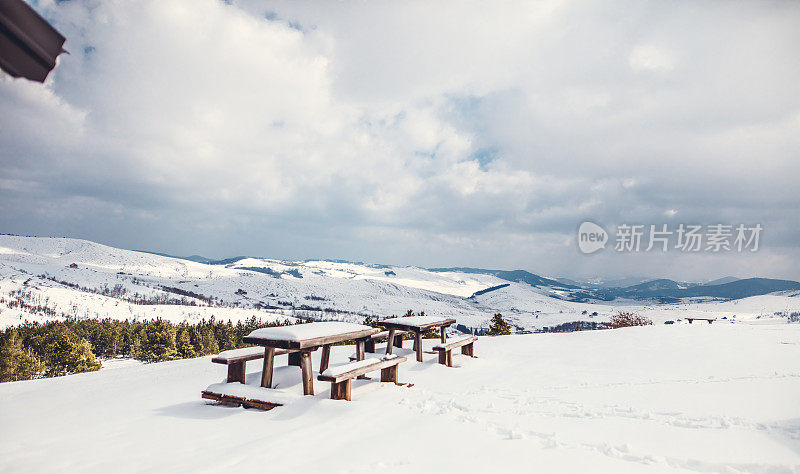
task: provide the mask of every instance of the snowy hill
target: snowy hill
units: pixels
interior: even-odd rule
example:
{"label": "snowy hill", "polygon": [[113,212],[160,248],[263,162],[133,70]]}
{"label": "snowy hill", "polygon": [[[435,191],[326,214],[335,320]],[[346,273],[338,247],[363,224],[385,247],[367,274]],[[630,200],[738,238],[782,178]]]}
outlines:
{"label": "snowy hill", "polygon": [[726,276],[728,277],[724,277],[710,281],[705,283],[706,286],[710,286],[729,283],[739,280],[739,278],[730,276]]}
{"label": "snowy hill", "polygon": [[[26,311],[25,306],[44,306],[54,309],[56,313],[74,317],[149,318],[160,317],[171,320],[196,319],[213,314],[218,318],[244,319],[254,315],[267,319],[295,315],[317,319],[361,320],[368,315],[381,317],[402,314],[411,309],[434,315],[452,316],[473,327],[482,327],[492,315],[492,310],[466,298],[477,291],[497,284],[502,281],[492,276],[437,273],[411,267],[378,268],[362,265],[324,261],[298,262],[246,258],[224,265],[213,265],[146,253],[117,249],[86,241],[71,239],[0,236],[0,298],[0,323],[7,327],[25,320],[44,320],[45,316],[36,311]],[[163,299],[167,304],[138,305],[130,302],[142,300],[152,303]],[[22,298],[22,304],[16,303],[12,309],[8,303]]]}
{"label": "snowy hill", "polygon": [[666,279],[654,280],[624,288],[617,288],[608,290],[612,296],[640,299],[653,299],[665,301],[671,300],[675,301],[681,298],[704,297],[710,297],[733,300],[783,291],[795,291],[800,290],[800,282],[784,280],[761,278],[749,278],[745,279],[723,279],[703,285],[689,282],[678,282]]}
{"label": "snowy hill", "polygon": [[[429,270],[410,266],[392,266],[322,260],[306,261],[286,261],[258,258],[237,258],[212,264],[147,253],[119,249],[79,239],[22,237],[4,235],[0,237],[0,328],[25,322],[57,318],[167,319],[171,321],[196,321],[213,315],[218,319],[237,321],[256,316],[265,320],[293,317],[358,321],[369,315],[380,318],[402,314],[409,310],[456,318],[462,328],[486,328],[493,313],[501,312],[517,330],[533,330],[579,320],[603,321],[621,308],[652,317],[658,323],[697,314],[748,320],[787,315],[800,310],[800,290],[741,299],[735,304],[711,300],[688,299],[669,306],[623,298],[605,302],[581,297],[581,292],[591,291],[524,272],[481,271],[465,268]],[[748,285],[748,279],[711,287],[723,293],[731,286]]]}
{"label": "snowy hill", "polygon": [[[329,400],[329,384],[316,381],[317,395],[301,398],[299,368],[286,366],[285,358],[276,362],[284,393],[297,395],[295,401],[267,412],[209,405],[200,399],[200,390],[225,378],[225,368],[205,358],[124,367],[58,378],[0,384],[0,426],[4,435],[0,448],[0,471],[15,472],[246,472],[268,470],[278,472],[567,472],[799,472],[800,464],[800,325],[712,325],[663,326],[556,334],[538,334],[478,339],[475,360],[456,355],[453,369],[435,364],[436,355],[426,354],[424,363],[409,361],[400,366],[399,380],[415,384],[411,388],[370,380],[353,381],[353,402]],[[333,347],[332,364],[342,364],[354,350],[352,346]],[[258,364],[249,365],[248,378],[259,377]],[[319,350],[313,354],[315,368],[319,363]]]}

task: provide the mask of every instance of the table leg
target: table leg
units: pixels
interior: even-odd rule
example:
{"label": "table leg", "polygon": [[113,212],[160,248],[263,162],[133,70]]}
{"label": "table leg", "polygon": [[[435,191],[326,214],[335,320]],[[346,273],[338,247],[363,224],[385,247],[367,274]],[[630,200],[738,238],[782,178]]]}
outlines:
{"label": "table leg", "polygon": [[301,366],[301,353],[299,352],[290,352],[288,355],[288,365],[291,366]]}
{"label": "table leg", "polygon": [[415,341],[416,349],[417,361],[419,362],[423,362],[422,350],[422,344],[421,331],[415,331]]}
{"label": "table leg", "polygon": [[390,330],[389,328],[389,335],[387,341],[386,355],[391,354],[392,354],[392,348],[395,342],[394,340],[395,334],[395,329],[391,328]]}
{"label": "table leg", "polygon": [[271,347],[265,347],[265,353],[263,363],[262,373],[261,386],[267,388],[271,388],[273,376],[274,360],[275,349]]}
{"label": "table leg", "polygon": [[332,347],[328,344],[323,346],[322,350],[321,359],[319,370],[320,373],[324,372],[328,368],[330,355],[330,347]]}
{"label": "table leg", "polygon": [[443,325],[440,329],[440,338],[442,343],[445,343],[446,341],[446,327],[444,326]]}
{"label": "table leg", "polygon": [[301,354],[300,358],[304,395],[314,395],[313,380],[312,366],[311,355],[309,351],[304,351],[299,353]]}
{"label": "table leg", "polygon": [[362,339],[356,341],[356,361],[360,361],[365,359],[365,341]]}

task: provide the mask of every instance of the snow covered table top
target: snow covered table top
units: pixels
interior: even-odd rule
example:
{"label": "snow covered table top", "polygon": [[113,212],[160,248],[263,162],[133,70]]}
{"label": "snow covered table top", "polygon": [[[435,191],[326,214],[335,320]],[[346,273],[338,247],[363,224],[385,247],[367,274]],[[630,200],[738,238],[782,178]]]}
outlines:
{"label": "snow covered table top", "polygon": [[430,316],[412,316],[406,317],[390,318],[379,322],[380,325],[391,328],[404,329],[424,330],[433,327],[448,326],[456,322],[456,320],[452,319]]}
{"label": "snow covered table top", "polygon": [[379,332],[379,329],[359,324],[333,321],[327,321],[287,326],[262,328],[254,331],[244,338],[244,342],[262,346],[293,349],[301,349],[350,340],[363,338]]}

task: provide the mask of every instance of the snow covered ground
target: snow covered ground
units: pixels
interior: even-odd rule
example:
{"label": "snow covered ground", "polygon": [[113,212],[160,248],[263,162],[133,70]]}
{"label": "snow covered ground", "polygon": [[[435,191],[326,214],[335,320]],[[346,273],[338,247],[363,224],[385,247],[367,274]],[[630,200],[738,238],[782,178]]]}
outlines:
{"label": "snow covered ground", "polygon": [[[360,322],[368,315],[379,318],[403,315],[408,309],[434,316],[453,318],[469,328],[486,328],[493,314],[500,311],[512,325],[525,330],[533,330],[579,320],[603,322],[619,310],[632,311],[651,318],[658,324],[691,316],[735,319],[744,322],[772,318],[776,312],[787,313],[800,311],[799,292],[757,296],[734,301],[650,305],[628,300],[616,300],[612,302],[579,303],[553,298],[557,291],[506,281],[492,275],[456,272],[434,272],[417,267],[374,265],[325,261],[288,262],[250,257],[227,265],[212,265],[145,253],[118,249],[78,239],[24,237],[0,235],[0,329],[24,322],[63,318],[165,319],[175,322],[215,318],[234,322],[255,316],[265,321],[290,317],[301,311],[300,316]],[[508,286],[471,298],[472,293],[502,284]],[[151,303],[168,298],[170,304],[140,304],[142,299]],[[15,306],[18,299],[35,308]]]}
{"label": "snow covered ground", "polygon": [[[226,367],[210,363],[209,358],[130,366],[58,378],[0,384],[0,472],[139,472],[147,470],[190,472],[519,472],[800,472],[800,324],[659,325],[603,331],[479,338],[476,347],[477,360],[454,354],[454,368],[439,366],[435,355],[426,353],[424,364],[410,360],[400,365],[400,381],[415,383],[411,388],[379,383],[377,379],[353,382],[353,402],[329,400],[329,384],[315,381],[316,397],[301,397],[299,368],[285,366],[285,355],[277,359],[276,381],[290,403],[268,412],[210,405],[200,399],[200,389],[224,379]],[[333,347],[332,364],[343,364],[354,350],[351,346]],[[250,363],[248,377],[257,378],[259,363]],[[320,351],[313,353],[316,368]]]}

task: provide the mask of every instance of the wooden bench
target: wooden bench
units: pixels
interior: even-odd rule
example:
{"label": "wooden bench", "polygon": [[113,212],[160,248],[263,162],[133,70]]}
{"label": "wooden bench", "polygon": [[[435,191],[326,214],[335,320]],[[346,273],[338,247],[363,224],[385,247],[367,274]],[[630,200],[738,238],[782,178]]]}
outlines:
{"label": "wooden bench", "polygon": [[474,342],[477,341],[477,337],[473,336],[465,336],[461,338],[455,338],[443,343],[438,344],[433,347],[433,351],[438,351],[439,355],[438,360],[440,364],[452,367],[452,350],[455,348],[461,347],[461,353],[474,358]]}
{"label": "wooden bench", "polygon": [[401,356],[378,359],[365,359],[361,361],[357,361],[330,368],[318,376],[318,380],[331,382],[331,399],[351,401],[351,387],[353,378],[364,375],[369,372],[381,370],[381,382],[392,382],[397,383],[398,379],[398,365],[407,359]]}
{"label": "wooden bench", "polygon": [[205,390],[201,392],[202,398],[219,402],[223,404],[235,406],[241,406],[247,408],[254,408],[262,410],[270,410],[275,407],[282,406],[282,404],[247,398],[230,395],[222,394]]}
{"label": "wooden bench", "polygon": [[689,324],[692,324],[693,320],[704,320],[708,322],[708,324],[713,324],[711,323],[717,319],[715,318],[696,318],[692,317],[694,318],[686,318],[689,322]]}
{"label": "wooden bench", "polygon": [[[371,353],[375,353],[375,342],[384,340],[388,338],[391,332],[387,330],[375,334],[366,339],[365,344],[365,351]],[[394,347],[403,348],[403,335],[409,331],[396,330],[394,336],[394,340],[392,344]],[[386,342],[389,344],[389,341]]]}
{"label": "wooden bench", "polygon": [[[227,383],[237,382],[245,383],[246,365],[246,361],[261,359],[265,357],[265,348],[258,346],[250,347],[225,351],[213,357],[211,362],[228,366]],[[277,349],[274,355],[290,354],[298,352],[297,350],[285,349]],[[290,360],[290,365],[300,365],[298,364],[292,364]]]}

